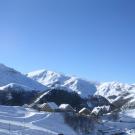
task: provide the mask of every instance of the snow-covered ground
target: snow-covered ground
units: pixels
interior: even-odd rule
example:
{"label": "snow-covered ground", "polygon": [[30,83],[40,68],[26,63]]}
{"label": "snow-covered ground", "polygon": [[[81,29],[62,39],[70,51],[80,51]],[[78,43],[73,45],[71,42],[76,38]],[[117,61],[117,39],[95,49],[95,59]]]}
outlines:
{"label": "snow-covered ground", "polygon": [[[58,113],[53,113],[39,112],[33,109],[14,106],[0,106],[0,135],[59,135],[57,134],[62,133],[65,135],[77,135],[65,122],[64,124],[64,120],[62,114]],[[117,133],[117,134],[124,133],[123,135],[135,135],[135,109],[131,109],[133,110],[127,110],[120,113],[119,112],[118,118],[114,120],[110,119],[110,115],[106,114],[102,119],[100,124],[96,126],[97,129],[89,135],[103,135],[101,134],[108,135],[113,135]]]}
{"label": "snow-covered ground", "polygon": [[76,133],[67,125],[64,122],[63,116],[59,113],[52,113],[38,112],[35,110],[27,108],[19,107],[4,106],[0,106],[0,135],[59,135],[57,134],[62,133],[65,135],[76,135]]}
{"label": "snow-covered ground", "polygon": [[109,116],[109,114],[107,114],[107,115],[103,117],[102,122],[99,126],[98,128],[100,132],[104,133],[104,135],[111,135],[116,133],[119,134],[117,133],[121,134],[120,133],[124,135],[126,134],[127,135],[135,135],[135,109],[131,109],[133,110],[127,110],[119,113],[118,116],[115,117],[116,119],[111,120]]}

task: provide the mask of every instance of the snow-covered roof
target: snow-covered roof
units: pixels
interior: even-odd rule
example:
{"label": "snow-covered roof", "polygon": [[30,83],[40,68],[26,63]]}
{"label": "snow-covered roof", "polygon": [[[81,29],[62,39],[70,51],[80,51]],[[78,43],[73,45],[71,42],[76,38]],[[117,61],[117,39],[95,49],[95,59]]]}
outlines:
{"label": "snow-covered roof", "polygon": [[61,104],[59,107],[59,109],[66,110],[72,111],[70,110],[74,111],[74,110],[71,105],[67,104]]}
{"label": "snow-covered roof", "polygon": [[99,107],[100,106],[96,107],[92,110],[93,111],[90,113],[94,114],[92,113],[97,114],[101,111],[106,112],[108,112],[110,110],[110,106],[101,106]]}
{"label": "snow-covered roof", "polygon": [[79,112],[80,113],[86,111],[90,111],[86,108],[82,108]]}
{"label": "snow-covered roof", "polygon": [[58,109],[58,106],[53,102],[47,102],[49,103],[44,103],[39,106],[41,108],[45,107],[47,104],[50,108],[54,109]]}
{"label": "snow-covered roof", "polygon": [[71,105],[68,104],[62,104],[58,107],[61,109],[65,109],[69,106]]}
{"label": "snow-covered roof", "polygon": [[91,114],[95,114],[98,115],[101,109],[100,107],[96,107],[92,110]]}

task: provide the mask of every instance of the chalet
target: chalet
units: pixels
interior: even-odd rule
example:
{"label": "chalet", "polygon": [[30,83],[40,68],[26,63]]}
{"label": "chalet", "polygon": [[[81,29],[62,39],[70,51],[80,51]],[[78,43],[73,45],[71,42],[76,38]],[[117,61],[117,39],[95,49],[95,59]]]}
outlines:
{"label": "chalet", "polygon": [[71,105],[67,104],[62,104],[59,106],[59,110],[63,111],[64,112],[75,112],[75,111]]}
{"label": "chalet", "polygon": [[86,108],[82,108],[79,112],[80,115],[84,115],[85,116],[90,115],[90,110]]}
{"label": "chalet", "polygon": [[91,115],[93,115],[97,116],[105,114],[109,112],[110,110],[110,106],[101,106],[99,107],[100,106],[96,107],[92,110]]}
{"label": "chalet", "polygon": [[58,106],[53,102],[49,102],[47,103],[39,104],[38,107],[40,111],[51,112],[56,112],[58,110]]}

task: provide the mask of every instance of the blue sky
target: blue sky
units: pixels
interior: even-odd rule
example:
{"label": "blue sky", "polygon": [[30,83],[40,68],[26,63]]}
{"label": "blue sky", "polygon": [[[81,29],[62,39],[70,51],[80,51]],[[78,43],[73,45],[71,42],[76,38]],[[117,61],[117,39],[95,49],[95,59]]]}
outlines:
{"label": "blue sky", "polygon": [[117,81],[131,83],[135,83],[135,12],[135,0],[62,0],[0,0],[0,62],[12,67],[24,73],[43,68],[81,77],[91,80],[104,81]]}

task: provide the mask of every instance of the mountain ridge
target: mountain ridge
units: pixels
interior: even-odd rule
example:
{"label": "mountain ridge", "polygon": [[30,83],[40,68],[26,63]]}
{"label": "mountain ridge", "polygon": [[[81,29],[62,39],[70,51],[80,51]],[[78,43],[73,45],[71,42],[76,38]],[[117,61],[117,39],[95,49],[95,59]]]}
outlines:
{"label": "mountain ridge", "polygon": [[31,90],[46,91],[46,90],[55,88],[68,91],[69,92],[75,92],[81,96],[83,98],[87,98],[92,95],[100,95],[106,98],[111,103],[119,99],[124,98],[124,95],[126,95],[126,98],[131,97],[133,97],[135,94],[135,84],[130,84],[115,82],[106,82],[100,83],[79,78],[75,76],[70,76],[55,72],[46,70],[44,69],[36,71],[31,72],[25,75],[19,72],[14,69],[8,67],[2,64],[0,64],[0,77],[1,75],[0,84],[0,89],[3,90],[11,87],[16,89],[16,87],[21,88],[25,90],[26,89]]}
{"label": "mountain ridge", "polygon": [[110,82],[98,82],[90,81],[73,76],[69,76],[59,73],[42,69],[43,70],[39,70],[28,73],[27,76],[34,80],[39,82],[40,83],[49,87],[63,88],[70,91],[74,91],[76,92],[83,97],[87,97],[90,95],[99,95],[103,96],[109,100],[111,101],[112,100],[107,97],[112,96],[119,96],[128,91],[128,92],[135,93],[135,86],[134,84],[130,84],[122,83],[114,81]]}
{"label": "mountain ridge", "polygon": [[15,84],[19,84],[24,86],[29,87],[34,90],[45,90],[46,88],[47,87],[39,83],[38,82],[31,79],[24,75],[20,72],[19,72],[12,68],[8,67],[3,64],[0,64],[0,87],[2,87],[9,84],[13,83]]}
{"label": "mountain ridge", "polygon": [[74,91],[76,92],[83,97],[87,97],[89,95],[93,95],[96,91],[97,90],[95,84],[96,86],[96,82],[91,82],[74,76],[70,76],[72,77],[63,74],[51,71],[43,70],[39,70],[37,71],[31,72],[26,75],[28,77],[29,77],[34,80],[37,81],[42,84],[50,88],[51,87],[59,88],[63,88],[69,91]]}

